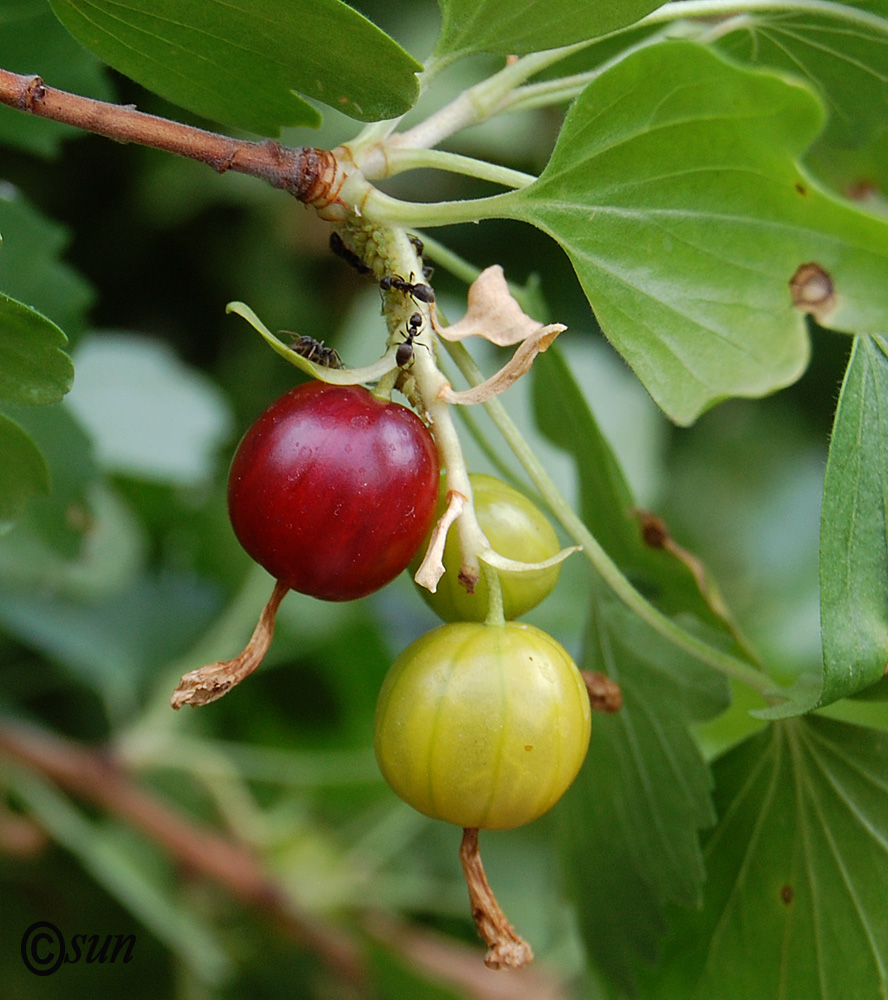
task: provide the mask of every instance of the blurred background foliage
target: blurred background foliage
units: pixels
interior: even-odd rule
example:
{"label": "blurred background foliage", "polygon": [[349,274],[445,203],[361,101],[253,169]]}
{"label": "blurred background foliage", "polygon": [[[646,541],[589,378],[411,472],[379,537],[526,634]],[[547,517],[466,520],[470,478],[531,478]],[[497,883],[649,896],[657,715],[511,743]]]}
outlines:
{"label": "blurred background foliage", "polygon": [[[167,700],[181,672],[239,651],[272,587],[234,542],[225,511],[226,464],[241,432],[296,376],[225,304],[245,300],[269,326],[323,339],[353,365],[375,358],[385,337],[377,291],[328,253],[326,227],[302,206],[242,175],[216,176],[194,163],[21,119],[5,109],[0,122],[0,289],[39,308],[67,332],[77,374],[74,389],[61,405],[15,412],[48,455],[54,487],[0,543],[0,778],[0,971],[3,996],[49,998],[83,994],[237,998],[595,996],[550,846],[554,818],[484,840],[485,863],[501,904],[540,958],[532,978],[493,990],[472,928],[457,855],[459,832],[425,819],[397,801],[377,773],[372,753],[372,715],[379,683],[398,650],[437,622],[404,577],[373,597],[347,605],[325,605],[292,593],[283,605],[273,649],[262,670],[232,696],[204,710],[173,713]],[[665,518],[679,542],[703,556],[748,635],[792,675],[819,661],[817,554],[819,506],[828,432],[849,345],[846,338],[814,330],[812,364],[801,382],[768,401],[724,403],[687,430],[672,429],[601,337],[564,254],[539,232],[505,222],[447,229],[447,246],[479,267],[500,262],[512,282],[534,282],[549,314],[570,327],[560,342],[641,502]],[[182,114],[68,45],[63,31],[49,19],[37,38],[1,32],[0,66],[40,74],[49,82],[178,118]],[[79,964],[39,980],[24,969],[18,949],[23,929],[36,920],[51,920],[67,933],[136,933],[136,966]],[[556,113],[540,111],[498,119],[494,128],[460,137],[460,149],[538,172],[560,121]],[[553,596],[529,618],[578,653],[584,627],[585,568],[574,559]],[[439,18],[434,3],[394,6],[368,0],[360,8],[420,58],[427,54]],[[529,386],[517,385],[505,401],[561,485],[573,495],[575,470],[532,426]],[[100,795],[106,748],[125,764],[144,800],[117,812]],[[755,726],[742,699],[726,716],[700,730],[710,756]],[[265,869],[265,886],[239,853],[207,878],[214,837],[245,846]],[[322,132],[285,134],[284,142],[333,146],[355,129],[329,112]],[[434,277],[443,308],[459,316],[465,288],[441,270]],[[446,179],[434,188],[435,199],[487,192],[480,182]],[[484,60],[465,60],[447,74],[453,92],[483,72]],[[429,177],[421,172],[391,186],[405,196],[430,198]],[[835,709],[884,727],[888,716],[879,702]],[[84,752],[93,784],[63,777]],[[28,753],[39,754],[53,784],[26,765]],[[494,471],[470,442],[474,469]]]}

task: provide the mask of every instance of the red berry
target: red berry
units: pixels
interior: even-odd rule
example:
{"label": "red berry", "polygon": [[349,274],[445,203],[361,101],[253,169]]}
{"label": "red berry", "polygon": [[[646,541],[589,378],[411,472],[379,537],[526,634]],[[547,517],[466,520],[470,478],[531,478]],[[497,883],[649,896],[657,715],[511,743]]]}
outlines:
{"label": "red berry", "polygon": [[379,400],[364,388],[314,382],[295,387],[272,404],[257,420],[242,439],[231,465],[228,492],[229,515],[237,538],[253,559],[289,588],[324,600],[339,601],[360,598],[384,586],[406,568],[430,529],[437,499],[439,470],[433,438],[422,421],[403,405]]}

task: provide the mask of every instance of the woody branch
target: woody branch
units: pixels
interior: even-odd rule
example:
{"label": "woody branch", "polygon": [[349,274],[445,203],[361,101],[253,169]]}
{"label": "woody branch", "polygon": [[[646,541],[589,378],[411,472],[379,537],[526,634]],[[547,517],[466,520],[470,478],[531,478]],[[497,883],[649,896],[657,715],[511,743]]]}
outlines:
{"label": "woody branch", "polygon": [[331,153],[309,147],[287,147],[271,140],[260,142],[236,139],[139,111],[132,105],[119,105],[83,97],[47,86],[40,76],[16,74],[0,68],[0,103],[23,112],[76,127],[124,143],[135,143],[194,159],[221,173],[231,170],[255,176],[309,204],[315,204],[329,186],[335,163]]}

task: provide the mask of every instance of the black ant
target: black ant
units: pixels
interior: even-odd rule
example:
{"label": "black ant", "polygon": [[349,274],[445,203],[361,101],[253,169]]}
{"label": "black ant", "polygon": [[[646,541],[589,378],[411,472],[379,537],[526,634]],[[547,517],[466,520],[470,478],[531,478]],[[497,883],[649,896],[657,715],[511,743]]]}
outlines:
{"label": "black ant", "polygon": [[329,245],[332,252],[343,260],[351,267],[360,274],[365,275],[372,273],[372,269],[369,265],[365,264],[355,252],[348,247],[337,232],[333,231],[330,235],[329,240]]}
{"label": "black ant", "polygon": [[[413,234],[408,234],[408,239],[412,245],[418,257],[422,260],[424,253],[424,244],[421,238]],[[434,266],[426,265],[423,261],[423,266],[422,270],[424,279],[427,281],[431,278],[435,270]]]}
{"label": "black ant", "polygon": [[[290,345],[290,349],[303,358],[321,366],[334,369],[343,368],[343,363],[337,351],[312,337],[305,335],[299,337]],[[284,333],[289,331],[280,331]],[[295,337],[295,334],[290,334]]]}
{"label": "black ant", "polygon": [[403,368],[411,362],[414,352],[414,342],[421,330],[423,319],[421,313],[414,313],[410,318],[407,325],[405,340],[399,344],[396,352],[395,359],[396,363],[399,367]]}
{"label": "black ant", "polygon": [[412,297],[415,301],[430,304],[435,302],[435,294],[431,286],[421,283],[414,283],[396,275],[387,275],[380,280],[380,288],[384,291],[394,289]]}

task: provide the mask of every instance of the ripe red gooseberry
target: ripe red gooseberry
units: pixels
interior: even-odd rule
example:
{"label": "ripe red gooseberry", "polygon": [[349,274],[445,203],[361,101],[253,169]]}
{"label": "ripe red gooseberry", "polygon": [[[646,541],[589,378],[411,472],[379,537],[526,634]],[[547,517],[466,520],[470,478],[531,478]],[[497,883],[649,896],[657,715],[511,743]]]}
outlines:
{"label": "ripe red gooseberry", "polygon": [[[495,552],[507,558],[528,563],[544,562],[557,554],[561,548],[557,534],[545,515],[531,500],[498,478],[473,472],[470,476],[475,512],[480,526]],[[445,572],[433,594],[423,587],[418,588],[425,602],[445,621],[484,621],[488,611],[488,586],[483,573],[470,595],[459,579],[461,557],[457,532],[450,529],[442,558]],[[546,569],[526,571],[497,570],[502,592],[504,618],[515,619],[535,607],[551,593],[559,579],[559,564]],[[444,511],[445,497],[442,491],[438,504],[437,517]]]}
{"label": "ripe red gooseberry", "polygon": [[228,483],[228,513],[236,536],[250,556],[286,587],[330,602],[360,598],[384,586],[406,568],[432,526],[439,479],[437,452],[430,431],[415,413],[401,405],[374,397],[366,388],[310,382],[294,388],[272,403],[245,434],[233,458]]}
{"label": "ripe red gooseberry", "polygon": [[395,792],[419,812],[467,828],[507,829],[527,823],[546,812],[564,794],[581,767],[590,738],[590,703],[584,681],[570,656],[556,640],[534,626],[508,621],[501,625],[458,623],[444,625],[418,639],[400,655],[385,678],[379,697],[375,722],[375,751],[382,774]]}

